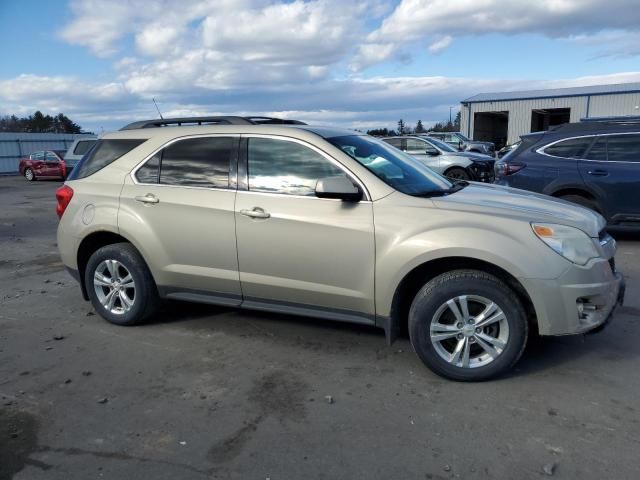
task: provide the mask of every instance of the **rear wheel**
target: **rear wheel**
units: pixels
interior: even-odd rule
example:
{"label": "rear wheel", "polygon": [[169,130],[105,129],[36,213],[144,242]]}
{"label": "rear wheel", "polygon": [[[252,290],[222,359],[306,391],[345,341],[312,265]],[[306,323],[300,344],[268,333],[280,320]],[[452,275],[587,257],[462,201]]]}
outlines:
{"label": "rear wheel", "polygon": [[593,200],[583,196],[579,195],[566,195],[559,197],[562,199],[585,207],[595,211],[601,214],[603,213],[597,202]]}
{"label": "rear wheel", "polygon": [[159,299],[155,283],[148,268],[138,251],[129,243],[118,243],[99,248],[89,259],[85,272],[85,285],[91,301],[97,313],[113,324],[129,326],[141,323],[154,313],[158,306]]}
{"label": "rear wheel", "polygon": [[35,179],[35,175],[32,169],[30,168],[26,168],[24,172],[24,177],[29,181],[34,181]]}
{"label": "rear wheel", "polygon": [[450,169],[444,174],[448,177],[452,179],[459,180],[469,180],[472,178],[469,174],[465,169],[457,167],[454,167]]}
{"label": "rear wheel", "polygon": [[409,332],[412,345],[424,364],[437,374],[450,379],[461,381],[481,381],[500,375],[511,369],[523,353],[527,341],[528,325],[524,309],[511,289],[497,278],[484,272],[472,270],[457,270],[440,275],[428,282],[415,297],[409,313]]}

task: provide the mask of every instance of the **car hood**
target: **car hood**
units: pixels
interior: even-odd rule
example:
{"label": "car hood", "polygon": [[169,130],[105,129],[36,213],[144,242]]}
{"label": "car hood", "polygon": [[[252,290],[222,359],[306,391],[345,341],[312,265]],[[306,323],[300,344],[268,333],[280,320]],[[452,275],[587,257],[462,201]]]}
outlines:
{"label": "car hood", "polygon": [[584,207],[548,196],[518,189],[490,184],[477,183],[473,182],[461,190],[446,197],[437,197],[432,199],[437,208],[459,211],[477,212],[494,216],[498,215],[521,219],[528,222],[542,222],[566,225],[580,229],[592,237],[597,238],[600,231],[605,227],[606,222],[602,216]]}
{"label": "car hood", "polygon": [[491,156],[479,153],[473,152],[445,152],[444,155],[449,157],[461,157],[468,158],[475,161],[494,161],[495,159]]}

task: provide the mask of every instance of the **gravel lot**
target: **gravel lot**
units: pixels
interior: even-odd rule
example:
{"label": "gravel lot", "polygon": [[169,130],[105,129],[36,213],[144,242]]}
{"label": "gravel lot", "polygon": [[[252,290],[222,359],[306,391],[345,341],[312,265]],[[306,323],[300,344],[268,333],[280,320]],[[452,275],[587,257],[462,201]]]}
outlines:
{"label": "gravel lot", "polygon": [[133,328],[114,327],[96,316],[58,259],[55,236],[54,190],[60,183],[47,181],[28,183],[20,177],[0,177],[0,470],[0,479],[208,479],[354,479],[541,478],[550,474],[558,478],[638,478],[640,442],[640,381],[638,337],[640,333],[640,234],[619,235],[618,266],[628,280],[627,301],[609,328],[596,335],[535,340],[511,376],[483,384],[460,384],[442,380],[422,366],[405,337],[387,348],[382,330],[300,318],[179,303],[169,304],[153,323]]}

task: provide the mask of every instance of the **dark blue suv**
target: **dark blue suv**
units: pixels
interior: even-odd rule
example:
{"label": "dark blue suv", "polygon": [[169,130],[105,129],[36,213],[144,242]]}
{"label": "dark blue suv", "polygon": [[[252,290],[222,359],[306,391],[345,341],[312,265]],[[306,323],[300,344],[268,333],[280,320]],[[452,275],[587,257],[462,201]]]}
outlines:
{"label": "dark blue suv", "polygon": [[538,192],[561,198],[588,207],[601,213],[611,225],[626,225],[640,227],[640,119],[624,121],[596,121],[562,125],[546,132],[539,132],[522,136],[522,143],[495,164],[496,184]]}

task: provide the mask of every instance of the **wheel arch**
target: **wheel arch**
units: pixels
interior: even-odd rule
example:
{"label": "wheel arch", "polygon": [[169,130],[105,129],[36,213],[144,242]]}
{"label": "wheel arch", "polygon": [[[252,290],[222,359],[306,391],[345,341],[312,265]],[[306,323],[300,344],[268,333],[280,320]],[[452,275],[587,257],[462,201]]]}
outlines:
{"label": "wheel arch", "polygon": [[457,256],[455,257],[446,257],[430,260],[415,267],[404,276],[397,286],[393,296],[388,327],[386,329],[387,340],[390,344],[400,332],[407,332],[408,314],[412,302],[419,290],[429,281],[439,275],[448,271],[460,269],[472,269],[482,271],[492,275],[506,283],[515,293],[525,309],[530,327],[537,333],[538,325],[534,304],[523,286],[517,278],[503,268],[487,261],[469,257]]}
{"label": "wheel arch", "polygon": [[127,238],[115,232],[104,230],[99,230],[87,235],[80,243],[77,250],[77,264],[79,276],[79,280],[83,297],[85,300],[89,300],[85,282],[85,270],[89,259],[94,252],[105,246],[117,243],[129,243],[140,253],[139,249]]}

